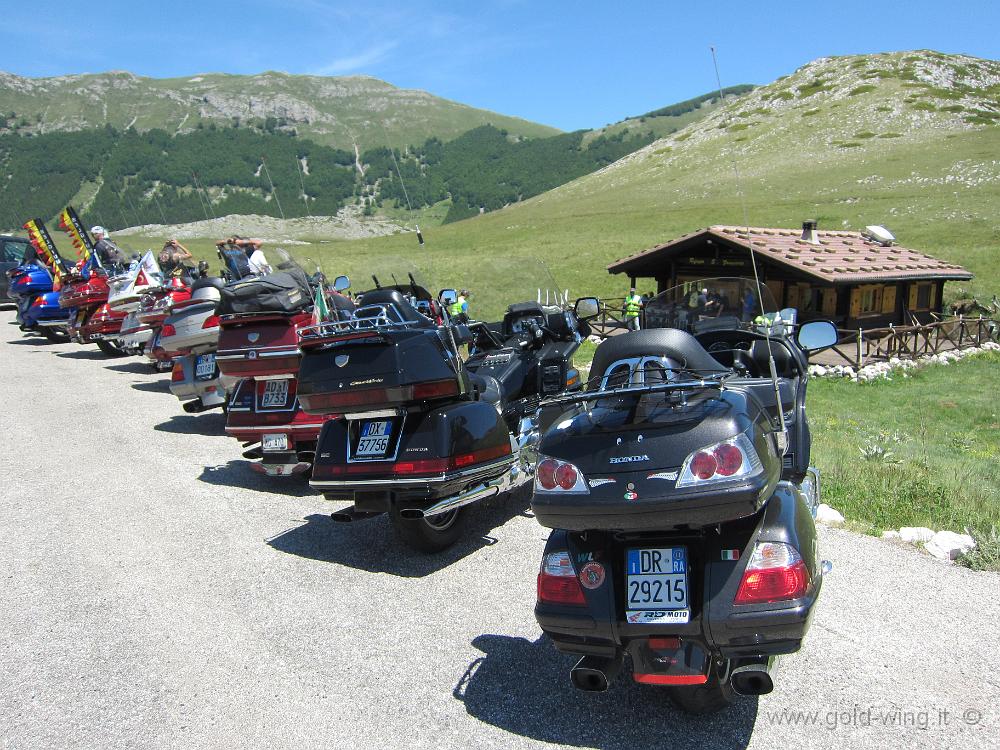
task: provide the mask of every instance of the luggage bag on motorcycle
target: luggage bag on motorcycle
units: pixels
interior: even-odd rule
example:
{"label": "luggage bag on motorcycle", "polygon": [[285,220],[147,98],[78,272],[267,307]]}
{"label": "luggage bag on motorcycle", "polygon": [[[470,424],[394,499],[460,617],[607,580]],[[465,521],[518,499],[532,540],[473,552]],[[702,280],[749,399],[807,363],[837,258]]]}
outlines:
{"label": "luggage bag on motorcycle", "polygon": [[249,279],[228,285],[221,290],[221,299],[219,305],[219,314],[241,314],[257,312],[297,312],[310,306],[313,301],[308,280],[288,271],[279,271],[263,277]]}

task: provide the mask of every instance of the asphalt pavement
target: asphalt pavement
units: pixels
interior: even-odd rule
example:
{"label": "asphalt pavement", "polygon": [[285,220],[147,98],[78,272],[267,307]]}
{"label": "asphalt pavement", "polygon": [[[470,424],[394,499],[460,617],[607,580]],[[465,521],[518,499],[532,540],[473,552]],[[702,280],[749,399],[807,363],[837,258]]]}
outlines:
{"label": "asphalt pavement", "polygon": [[137,358],[108,359],[93,346],[55,345],[17,330],[11,310],[0,312],[0,376],[5,397],[0,420],[0,748],[208,748],[453,747],[508,748],[555,746],[610,748],[997,747],[1000,742],[1000,574],[970,572],[904,547],[838,530],[821,530],[821,553],[833,562],[805,648],[782,661],[773,695],[744,699],[714,717],[688,717],[672,707],[662,690],[633,684],[625,671],[606,694],[579,694],[568,682],[573,659],[557,653],[533,621],[535,575],[547,532],[533,520],[524,494],[477,508],[468,538],[445,554],[427,557],[398,546],[385,519],[342,525],[330,520],[331,506],[299,479],[264,478],[250,470],[238,443],[224,435],[222,414],[186,415],[167,388],[168,375],[156,375]]}

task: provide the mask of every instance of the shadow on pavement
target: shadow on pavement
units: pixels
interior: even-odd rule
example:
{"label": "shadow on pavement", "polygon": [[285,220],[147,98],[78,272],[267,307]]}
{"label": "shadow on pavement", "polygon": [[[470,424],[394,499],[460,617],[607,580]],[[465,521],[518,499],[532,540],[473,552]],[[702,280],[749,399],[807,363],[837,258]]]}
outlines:
{"label": "shadow on pavement", "polygon": [[83,350],[57,353],[57,357],[82,360],[113,360],[114,358],[105,354],[98,349],[87,349]]}
{"label": "shadow on pavement", "polygon": [[46,338],[39,336],[27,336],[24,338],[11,340],[7,342],[8,344],[22,346],[22,345],[35,346],[50,346],[54,342],[51,342]]}
{"label": "shadow on pavement", "polygon": [[346,523],[334,522],[329,515],[317,513],[305,517],[305,524],[282,533],[267,541],[273,548],[294,555],[371,572],[386,573],[402,577],[422,577],[435,573],[476,552],[498,542],[489,533],[515,516],[526,512],[530,494],[521,490],[469,507],[464,511],[469,514],[465,533],[456,544],[440,553],[428,554],[411,549],[399,541],[391,526],[388,516],[384,515],[368,520]]}
{"label": "shadow on pavement", "polygon": [[108,365],[105,369],[112,371],[130,374],[145,375],[163,375],[164,373],[157,372],[152,365],[142,362],[130,362],[130,363],[114,365]]}
{"label": "shadow on pavement", "polygon": [[485,655],[472,662],[454,689],[453,696],[463,702],[469,715],[507,731],[544,742],[595,748],[643,748],[686,747],[745,748],[750,741],[758,711],[758,698],[741,698],[720,713],[697,716],[687,714],[674,707],[664,689],[634,684],[627,665],[606,693],[588,693],[577,690],[570,684],[569,671],[578,658],[559,653],[545,635],[533,642],[523,638],[495,635],[481,635],[472,642]]}
{"label": "shadow on pavement", "polygon": [[[223,435],[227,416],[220,410],[213,410],[208,412],[199,414],[178,414],[173,416],[167,421],[154,425],[153,430],[178,434],[215,435]],[[133,384],[133,388],[140,390],[160,390],[148,387],[144,388],[141,386],[159,386],[159,382],[146,384]],[[163,386],[169,393],[169,383],[164,381]],[[238,445],[234,440],[233,445],[235,449]]]}
{"label": "shadow on pavement", "polygon": [[[159,379],[155,381],[132,383],[131,387],[136,390],[146,392],[170,394],[170,383],[168,379]],[[180,402],[177,403],[180,407]]]}
{"label": "shadow on pavement", "polygon": [[[247,460],[232,460],[223,465],[204,467],[198,480],[213,485],[233,487],[294,497],[304,497],[318,494],[309,485],[307,479],[301,475],[273,477],[254,471],[251,467],[251,462]],[[238,451],[243,451],[234,439],[232,447]]]}

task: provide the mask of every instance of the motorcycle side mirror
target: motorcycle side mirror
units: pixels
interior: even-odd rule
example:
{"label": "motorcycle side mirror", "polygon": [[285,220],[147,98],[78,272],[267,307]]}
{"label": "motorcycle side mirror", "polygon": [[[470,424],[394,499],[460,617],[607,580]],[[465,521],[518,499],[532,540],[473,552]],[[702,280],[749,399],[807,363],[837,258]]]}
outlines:
{"label": "motorcycle side mirror", "polygon": [[474,336],[468,326],[464,324],[461,324],[454,326],[453,334],[456,345],[460,346],[471,343],[474,339]]}
{"label": "motorcycle side mirror", "polygon": [[585,320],[596,317],[600,312],[600,304],[598,298],[594,297],[586,297],[577,299],[574,307],[574,311],[578,319]]}
{"label": "motorcycle side mirror", "polygon": [[449,306],[453,304],[457,301],[457,293],[455,289],[444,289],[439,292],[439,299],[444,306]]}
{"label": "motorcycle side mirror", "polygon": [[800,326],[796,335],[796,341],[801,348],[806,351],[814,351],[835,345],[838,340],[838,332],[833,322],[826,320],[814,320]]}
{"label": "motorcycle side mirror", "polygon": [[335,290],[338,292],[344,291],[350,288],[351,284],[349,277],[345,275],[342,275],[335,278],[333,286]]}

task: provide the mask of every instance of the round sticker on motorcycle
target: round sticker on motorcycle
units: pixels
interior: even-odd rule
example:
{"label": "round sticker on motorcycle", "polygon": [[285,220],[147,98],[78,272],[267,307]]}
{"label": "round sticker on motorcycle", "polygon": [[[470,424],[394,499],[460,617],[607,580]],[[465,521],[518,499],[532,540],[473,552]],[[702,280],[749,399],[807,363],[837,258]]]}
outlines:
{"label": "round sticker on motorcycle", "polygon": [[579,575],[580,582],[585,588],[593,590],[599,588],[604,582],[606,575],[604,566],[598,562],[592,561],[585,564],[581,569]]}

